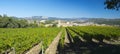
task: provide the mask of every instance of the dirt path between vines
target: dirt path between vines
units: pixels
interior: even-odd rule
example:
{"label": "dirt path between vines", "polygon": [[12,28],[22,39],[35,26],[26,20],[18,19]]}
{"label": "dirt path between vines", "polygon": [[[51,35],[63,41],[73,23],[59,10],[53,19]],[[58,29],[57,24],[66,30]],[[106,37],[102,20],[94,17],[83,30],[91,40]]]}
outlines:
{"label": "dirt path between vines", "polygon": [[[70,43],[67,45],[65,45],[65,49],[62,51],[65,53],[59,53],[62,54],[120,54],[120,45],[109,44],[105,43],[97,43],[93,41],[89,42],[90,41],[86,42],[85,40],[85,42],[82,40],[81,39],[77,33],[76,34],[72,39],[75,41],[71,43]],[[70,34],[68,30],[67,32],[69,35],[67,36],[70,36]],[[67,47],[66,48],[66,46],[67,46]]]}
{"label": "dirt path between vines", "polygon": [[59,53],[57,54],[82,54],[87,53],[85,54],[89,53],[90,53],[90,52],[87,47],[92,47],[88,44],[83,42],[83,40],[82,42],[78,36],[72,37],[68,30],[66,28],[66,33],[64,43],[64,48],[59,50]]}
{"label": "dirt path between vines", "polygon": [[41,50],[42,42],[41,42],[35,46],[25,53],[23,54],[39,54],[42,49]]}
{"label": "dirt path between vines", "polygon": [[57,47],[62,33],[62,30],[52,42],[48,48],[46,49],[45,54],[56,54],[57,52]]}
{"label": "dirt path between vines", "polygon": [[58,54],[75,54],[74,49],[75,51],[75,47],[73,43],[74,43],[73,39],[67,29],[66,28],[65,36],[64,45],[64,49],[61,49]]}

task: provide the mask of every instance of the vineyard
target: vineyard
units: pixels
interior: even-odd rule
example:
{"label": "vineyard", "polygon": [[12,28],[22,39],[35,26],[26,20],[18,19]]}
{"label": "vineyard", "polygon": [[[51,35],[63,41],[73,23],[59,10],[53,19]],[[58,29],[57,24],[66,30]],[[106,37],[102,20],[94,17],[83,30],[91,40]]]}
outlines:
{"label": "vineyard", "polygon": [[4,54],[8,49],[14,48],[15,52],[15,54],[26,54],[26,52],[28,52],[33,48],[40,43],[42,46],[36,48],[38,48],[42,49],[38,51],[40,51],[39,54],[45,53],[46,54],[120,54],[120,29],[119,27],[97,26],[75,26],[77,27],[73,26],[75,27],[58,28],[55,27],[51,28],[13,28],[0,28],[0,54]]}
{"label": "vineyard", "polygon": [[0,28],[0,51],[1,53],[8,49],[12,48],[13,46],[15,48],[16,54],[21,54],[25,51],[31,48],[38,43],[41,43],[39,42],[44,41],[43,44],[44,49],[45,48],[49,47],[48,46],[60,31],[60,28],[17,28],[13,29],[9,28],[5,29],[4,28]]}
{"label": "vineyard", "polygon": [[120,49],[120,28],[118,27],[114,27],[100,26],[83,26],[79,27],[69,27],[67,28],[69,33],[70,33],[72,38],[73,38],[74,42],[71,44],[73,48],[72,47],[72,52],[73,50],[75,54],[119,54],[120,52],[119,53]]}
{"label": "vineyard", "polygon": [[91,26],[84,26],[82,27],[69,27],[69,29],[73,31],[79,35],[84,39],[89,42],[91,42],[93,38],[94,39],[95,39],[102,43],[104,39],[105,40],[111,41],[120,40],[119,38],[120,36],[120,28],[114,27],[105,27]]}

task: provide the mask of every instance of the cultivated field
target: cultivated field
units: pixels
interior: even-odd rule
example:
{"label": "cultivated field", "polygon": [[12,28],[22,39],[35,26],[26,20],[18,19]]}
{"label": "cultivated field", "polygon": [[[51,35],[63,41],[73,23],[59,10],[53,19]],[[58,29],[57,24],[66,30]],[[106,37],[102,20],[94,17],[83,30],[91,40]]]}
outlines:
{"label": "cultivated field", "polygon": [[[12,51],[14,51],[14,54],[33,54],[31,53],[40,54],[44,53],[47,54],[120,54],[120,28],[118,27],[99,26],[83,26],[79,27],[78,25],[77,27],[73,26],[75,27],[58,28],[52,27],[54,28],[0,28],[0,54],[9,53]],[[34,53],[38,51],[40,53]],[[39,48],[41,49],[38,49]]]}

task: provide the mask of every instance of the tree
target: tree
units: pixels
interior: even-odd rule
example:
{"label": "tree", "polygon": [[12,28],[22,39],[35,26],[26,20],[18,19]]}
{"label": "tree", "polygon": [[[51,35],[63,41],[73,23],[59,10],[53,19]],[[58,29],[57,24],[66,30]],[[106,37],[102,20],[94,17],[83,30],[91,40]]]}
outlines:
{"label": "tree", "polygon": [[6,18],[8,17],[7,14],[3,14],[3,17]]}
{"label": "tree", "polygon": [[120,0],[107,0],[103,3],[107,6],[104,8],[115,10],[119,10],[120,8]]}
{"label": "tree", "polygon": [[2,16],[3,15],[0,15],[0,19]]}
{"label": "tree", "polygon": [[0,28],[20,28],[33,27],[38,27],[37,22],[35,20],[33,24],[28,24],[27,20],[23,19],[19,19],[15,17],[10,17],[5,14],[2,16],[0,14]]}
{"label": "tree", "polygon": [[26,20],[20,20],[17,22],[19,26],[19,28],[24,28],[28,26],[28,24]]}

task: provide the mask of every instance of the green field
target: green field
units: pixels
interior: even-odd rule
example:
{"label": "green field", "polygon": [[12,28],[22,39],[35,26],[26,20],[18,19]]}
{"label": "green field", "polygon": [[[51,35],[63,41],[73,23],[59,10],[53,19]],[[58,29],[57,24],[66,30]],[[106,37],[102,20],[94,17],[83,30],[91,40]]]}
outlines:
{"label": "green field", "polygon": [[6,51],[6,50],[11,48],[14,47],[17,54],[21,54],[22,53],[26,50],[30,49],[32,47],[36,44],[41,42],[42,40],[43,42],[44,49],[45,48],[49,47],[48,46],[57,35],[60,31],[62,29],[60,28],[13,28],[15,29],[11,28],[0,28],[0,52],[2,52]]}
{"label": "green field", "polygon": [[120,29],[119,27],[105,26],[77,26],[75,27],[67,27],[67,29],[69,33],[74,41],[75,42],[71,43],[72,47],[71,49],[72,49],[74,53],[87,54],[120,54],[119,50],[120,52]]}
{"label": "green field", "polygon": [[[116,53],[120,53],[117,51],[120,50],[120,46],[118,45],[120,45],[119,40],[120,42],[120,29],[119,27],[105,26],[74,26],[72,27],[66,27],[67,30],[66,32],[65,28],[59,28],[55,27],[47,28],[0,28],[0,53],[4,53],[7,50],[12,48],[16,48],[15,49],[16,54],[21,54],[25,52],[25,51],[30,49],[34,46],[42,41],[43,42],[42,46],[43,44],[43,49],[46,50],[51,43],[60,31],[62,31],[62,32],[58,46],[58,50],[62,50],[61,51],[67,46],[64,46],[65,35],[66,33],[67,32],[70,34],[74,42],[72,44],[75,48],[79,49],[84,46],[85,47],[89,47],[87,48],[91,50],[93,51],[90,51],[96,54],[100,54],[99,53],[104,51],[107,50],[107,51],[102,54],[104,54],[109,52],[109,51],[112,51],[112,48],[111,47],[117,47],[113,49],[115,49],[115,53]],[[110,46],[108,44],[105,44],[104,40],[106,40],[110,42],[113,42],[118,41],[118,43],[116,44],[110,44]],[[89,48],[91,44],[92,45],[94,46],[91,46],[91,47],[95,46],[93,45],[93,39],[97,40],[99,42],[94,44],[97,44],[94,48]],[[108,48],[101,47],[97,46],[98,45],[106,46],[107,45]],[[81,38],[83,39],[87,42],[79,42],[81,39]],[[83,50],[85,49],[81,49],[80,51],[85,52],[87,52]],[[112,53],[110,52],[112,54],[115,54],[113,53]],[[80,38],[78,37],[82,37]],[[104,45],[103,44],[104,42]]]}
{"label": "green field", "polygon": [[69,29],[75,32],[88,41],[92,41],[92,38],[96,39],[101,42],[103,42],[103,39],[110,40],[118,40],[120,36],[120,28],[119,27],[115,27],[101,26],[83,26],[79,27],[68,27]]}

